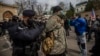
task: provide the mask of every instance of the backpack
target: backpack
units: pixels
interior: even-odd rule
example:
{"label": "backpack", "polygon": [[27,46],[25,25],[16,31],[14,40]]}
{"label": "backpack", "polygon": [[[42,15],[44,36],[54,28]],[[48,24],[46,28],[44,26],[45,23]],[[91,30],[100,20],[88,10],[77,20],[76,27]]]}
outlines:
{"label": "backpack", "polygon": [[[26,27],[20,25],[23,25],[22,23],[19,23],[11,27],[9,27],[8,32],[9,32],[10,37],[14,43],[20,44],[20,45],[29,45],[30,43],[35,42],[39,37],[40,36],[44,28],[44,24],[40,23],[39,24],[36,23],[33,23],[34,24],[34,27],[31,28]],[[40,24],[40,25],[39,25]]]}
{"label": "backpack", "polygon": [[45,54],[49,54],[54,45],[54,33],[53,32],[50,32],[46,33],[46,39],[44,39],[44,41],[42,43],[42,49]]}
{"label": "backpack", "polygon": [[[54,30],[47,32],[46,31],[46,36],[42,43],[42,50],[45,54],[49,54],[50,53],[52,48],[53,48],[54,44],[54,36],[55,38],[53,31]],[[49,18],[50,19],[52,16],[49,17]]]}

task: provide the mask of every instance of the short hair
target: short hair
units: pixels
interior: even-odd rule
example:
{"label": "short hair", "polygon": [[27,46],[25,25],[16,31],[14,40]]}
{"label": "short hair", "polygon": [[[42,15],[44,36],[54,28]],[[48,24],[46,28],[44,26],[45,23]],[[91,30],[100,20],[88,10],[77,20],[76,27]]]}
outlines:
{"label": "short hair", "polygon": [[31,17],[36,15],[34,14],[36,14],[34,10],[24,10],[23,12],[23,16]]}
{"label": "short hair", "polygon": [[53,6],[51,10],[54,12],[52,13],[54,13],[59,11],[63,9],[59,6],[54,6],[54,8]]}
{"label": "short hair", "polygon": [[75,16],[81,17],[81,15],[82,14],[79,13],[75,14]]}

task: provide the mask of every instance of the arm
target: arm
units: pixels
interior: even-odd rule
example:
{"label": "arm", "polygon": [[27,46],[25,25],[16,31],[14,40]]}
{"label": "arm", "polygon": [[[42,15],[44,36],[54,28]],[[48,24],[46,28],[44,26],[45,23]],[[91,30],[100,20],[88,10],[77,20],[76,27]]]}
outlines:
{"label": "arm", "polygon": [[51,31],[56,28],[57,22],[56,18],[55,17],[51,17],[46,23],[46,31]]}
{"label": "arm", "polygon": [[70,20],[70,25],[73,26],[75,25],[75,20]]}

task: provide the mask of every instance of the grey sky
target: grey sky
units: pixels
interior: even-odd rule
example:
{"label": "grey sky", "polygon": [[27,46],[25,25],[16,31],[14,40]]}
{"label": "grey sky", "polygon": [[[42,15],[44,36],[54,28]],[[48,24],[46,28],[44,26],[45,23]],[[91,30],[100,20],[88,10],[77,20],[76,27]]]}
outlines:
{"label": "grey sky", "polygon": [[[69,2],[73,2],[71,3],[75,5],[76,4],[76,0],[37,0],[38,2],[43,3],[47,3],[51,5],[56,5],[61,1],[65,3],[65,4]],[[14,4],[15,3],[14,0],[0,0],[1,1],[3,1],[3,3],[10,4]]]}
{"label": "grey sky", "polygon": [[16,3],[15,2],[14,0],[0,0],[0,2],[2,2],[6,4],[12,5]]}
{"label": "grey sky", "polygon": [[[75,4],[80,2],[80,0],[37,0],[38,2],[43,3],[47,3],[51,5],[56,5],[61,1],[65,3],[65,4],[71,2],[75,7]],[[86,0],[84,0],[84,1],[85,1]]]}
{"label": "grey sky", "polygon": [[[35,0],[42,4],[45,4],[46,3],[50,5],[48,6],[49,8],[53,6],[55,6],[59,4],[59,2],[64,2],[67,7],[68,7],[68,3],[71,2],[74,6],[81,1],[87,1],[85,0]],[[0,0],[1,1],[4,3],[9,4],[11,5],[15,3],[16,2],[13,2],[17,0]],[[20,1],[21,1],[22,0],[20,0]]]}
{"label": "grey sky", "polygon": [[72,3],[75,7],[76,1],[77,0],[36,0],[40,3],[45,4],[45,3],[49,4],[48,9],[49,9],[53,6],[55,6],[59,4],[59,2],[65,2],[63,3],[67,6],[65,7],[68,7],[68,3],[71,2],[72,2]]}
{"label": "grey sky", "polygon": [[[48,3],[50,5],[56,5],[61,1],[65,3],[65,4],[71,2],[72,2],[72,3],[75,7],[75,4],[80,2],[81,1],[87,1],[85,0],[35,0],[41,3]],[[0,0],[0,1],[4,1],[2,2],[9,4],[14,4],[15,3],[14,0]]]}

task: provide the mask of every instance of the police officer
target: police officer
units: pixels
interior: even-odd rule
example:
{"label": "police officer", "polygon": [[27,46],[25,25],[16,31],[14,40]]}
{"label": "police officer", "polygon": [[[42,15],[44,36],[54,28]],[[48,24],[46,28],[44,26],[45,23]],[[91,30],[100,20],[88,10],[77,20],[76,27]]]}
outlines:
{"label": "police officer", "polygon": [[[29,36],[31,35],[32,37],[34,34],[34,32],[33,33],[34,29],[33,31],[30,30],[33,29],[34,28],[35,30],[35,25],[37,25],[32,23],[35,22],[31,19],[35,16],[35,11],[31,10],[24,10],[23,13],[23,21],[18,23],[19,24],[14,25],[10,27],[9,26],[8,32],[9,30],[9,34],[12,40],[12,44],[13,50],[12,56],[38,56],[38,52],[37,51],[39,50],[39,46],[40,44],[39,43],[41,42],[37,42],[40,40],[38,40],[39,36],[38,36],[35,38],[34,39],[35,39],[33,43],[33,39],[34,38]],[[18,32],[24,31],[22,30],[27,28],[28,29],[31,31],[30,34],[28,33],[23,34],[25,33],[22,34],[22,35],[19,33],[17,35],[17,31]],[[17,25],[21,27],[17,27],[19,29],[16,30],[15,31]],[[30,37],[30,38],[28,41],[28,37]],[[39,33],[37,32],[35,32],[35,33]],[[23,38],[20,37],[22,36]],[[24,38],[23,36],[24,35]]]}

